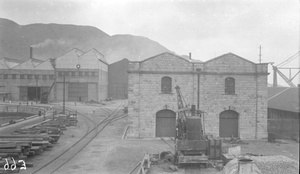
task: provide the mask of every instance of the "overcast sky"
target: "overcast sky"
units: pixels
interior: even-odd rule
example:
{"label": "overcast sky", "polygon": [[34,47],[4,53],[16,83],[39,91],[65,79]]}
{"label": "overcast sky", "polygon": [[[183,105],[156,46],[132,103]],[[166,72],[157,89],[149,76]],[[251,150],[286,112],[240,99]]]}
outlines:
{"label": "overcast sky", "polygon": [[[110,35],[121,34],[129,34],[143,36],[158,42],[164,46],[180,55],[191,52],[194,59],[199,59],[204,61],[226,53],[231,52],[254,62],[258,63],[259,45],[262,45],[262,62],[275,62],[275,66],[299,51],[299,17],[300,5],[299,0],[187,0],[183,1],[175,0],[103,0],[0,0],[0,17],[9,19],[14,21],[21,25],[36,23],[53,23],[83,25],[95,26]],[[286,66],[300,67],[299,57]]]}

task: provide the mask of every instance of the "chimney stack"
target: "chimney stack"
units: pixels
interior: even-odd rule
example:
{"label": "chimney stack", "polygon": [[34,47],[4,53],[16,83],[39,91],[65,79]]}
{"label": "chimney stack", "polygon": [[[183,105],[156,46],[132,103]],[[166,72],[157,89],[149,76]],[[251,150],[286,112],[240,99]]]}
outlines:
{"label": "chimney stack", "polygon": [[30,47],[30,59],[34,58],[33,57],[33,49],[34,48]]}
{"label": "chimney stack", "polygon": [[191,51],[189,54],[189,59],[191,60],[192,59],[191,56]]}
{"label": "chimney stack", "polygon": [[55,58],[50,58],[50,62],[54,69],[56,68],[56,65]]}

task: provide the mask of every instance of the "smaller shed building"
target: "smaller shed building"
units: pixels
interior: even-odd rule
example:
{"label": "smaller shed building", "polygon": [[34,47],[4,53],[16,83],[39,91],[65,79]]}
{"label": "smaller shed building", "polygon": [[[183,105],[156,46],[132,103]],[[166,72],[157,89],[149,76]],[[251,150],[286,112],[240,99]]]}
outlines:
{"label": "smaller shed building", "polygon": [[129,60],[125,58],[117,62],[108,65],[108,96],[109,98],[118,99],[124,99],[128,97],[128,68]]}
{"label": "smaller shed building", "polygon": [[268,133],[276,134],[274,135],[278,138],[289,139],[299,137],[300,114],[299,103],[300,94],[299,92],[299,88],[275,87],[269,87],[268,90]]}

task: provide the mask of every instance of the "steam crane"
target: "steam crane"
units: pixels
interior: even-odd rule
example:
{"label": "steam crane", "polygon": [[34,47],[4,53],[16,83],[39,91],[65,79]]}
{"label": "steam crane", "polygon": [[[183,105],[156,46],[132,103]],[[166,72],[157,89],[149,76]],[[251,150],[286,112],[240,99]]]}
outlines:
{"label": "steam crane", "polygon": [[221,150],[221,140],[211,139],[205,138],[202,127],[202,123],[201,118],[202,120],[205,113],[206,112],[196,109],[194,104],[191,108],[187,107],[179,86],[176,86],[177,100],[178,105],[177,118],[176,134],[175,141],[175,156],[177,163],[179,167],[185,164],[206,164],[210,163],[214,160],[220,160],[222,155]]}
{"label": "steam crane", "polygon": [[[290,62],[299,56],[300,51],[297,52],[297,53],[292,56],[276,66],[273,66],[273,87],[277,87],[277,74],[281,76],[284,81],[291,87],[296,87],[296,86],[292,81],[300,72],[300,67],[281,67],[283,66]],[[288,69],[289,71],[289,78],[284,75],[279,69]],[[298,72],[292,77],[291,75],[292,70],[297,70]]]}

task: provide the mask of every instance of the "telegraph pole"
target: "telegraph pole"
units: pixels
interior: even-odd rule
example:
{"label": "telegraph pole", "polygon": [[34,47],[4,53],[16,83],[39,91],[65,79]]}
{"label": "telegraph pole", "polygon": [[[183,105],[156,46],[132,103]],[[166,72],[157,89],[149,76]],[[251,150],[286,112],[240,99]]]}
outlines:
{"label": "telegraph pole", "polygon": [[[77,85],[77,95],[76,93],[77,97],[76,95],[76,101],[79,100],[79,96],[80,97],[78,93],[79,83],[79,70],[81,66],[82,65],[78,64],[76,66],[78,72]],[[76,107],[76,103],[75,101],[75,105]]]}
{"label": "telegraph pole", "polygon": [[63,114],[65,114],[65,72],[63,75]]}

